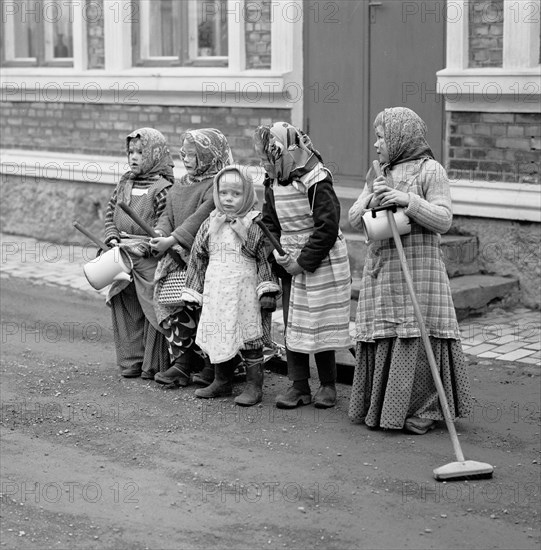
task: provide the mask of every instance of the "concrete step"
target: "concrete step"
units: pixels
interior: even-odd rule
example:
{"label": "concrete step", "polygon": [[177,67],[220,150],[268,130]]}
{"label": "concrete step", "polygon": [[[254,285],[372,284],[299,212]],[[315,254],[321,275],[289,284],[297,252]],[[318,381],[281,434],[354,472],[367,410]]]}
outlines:
{"label": "concrete step", "polygon": [[466,236],[446,234],[441,236],[441,247],[447,272],[450,278],[465,275],[471,275],[479,272],[478,251],[478,241],[476,237],[472,236]]}
{"label": "concrete step", "polygon": [[[477,238],[472,236],[448,235],[442,235],[441,246],[444,262],[446,266],[447,273],[450,278],[463,275],[471,275],[479,272],[478,253],[478,245]],[[348,248],[348,252],[352,274],[354,278],[361,277],[366,256],[368,244],[367,246],[364,235],[358,232],[351,231],[344,234]]]}
{"label": "concrete step", "polygon": [[512,278],[502,277],[494,275],[474,274],[451,278],[450,282],[454,304],[458,319],[461,320],[471,315],[475,315],[483,312],[489,306],[495,305],[508,306],[518,302],[519,284],[518,279]]}
{"label": "concrete step", "polygon": [[[481,313],[490,305],[499,304],[507,306],[518,302],[519,281],[514,278],[507,278],[491,275],[476,274],[451,278],[450,283],[453,300],[458,319],[461,320],[469,316]],[[360,278],[354,278],[352,284],[352,301],[359,299]]]}

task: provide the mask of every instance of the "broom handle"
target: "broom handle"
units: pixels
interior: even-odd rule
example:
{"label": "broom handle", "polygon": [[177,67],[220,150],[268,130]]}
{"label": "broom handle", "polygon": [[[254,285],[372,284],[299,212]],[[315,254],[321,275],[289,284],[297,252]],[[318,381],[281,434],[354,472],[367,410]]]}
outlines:
{"label": "broom handle", "polygon": [[101,250],[106,251],[110,249],[110,247],[82,226],[78,221],[73,221],[73,225],[75,228],[86,236],[98,246]]}
{"label": "broom handle", "polygon": [[281,246],[277,239],[271,233],[267,227],[264,223],[260,218],[256,218],[255,221],[269,240],[273,246],[278,252],[282,256],[286,255],[286,253]]}
{"label": "broom handle", "polygon": [[[118,202],[118,206],[128,214],[148,235],[154,238],[157,237],[162,237],[159,233],[139,216],[129,205],[123,202]],[[169,248],[166,252],[174,259],[176,263],[182,265],[185,263],[177,252]]]}
{"label": "broom handle", "polygon": [[416,318],[420,328],[422,338],[425,348],[431,371],[443,411],[446,424],[451,437],[454,450],[456,457],[459,462],[464,462],[464,456],[460,446],[454,423],[451,417],[450,410],[438,370],[432,348],[423,318],[421,310],[416,297],[414,288],[401,240],[392,210],[387,210],[387,216],[392,232],[394,241],[398,252],[402,268],[406,281],[412,302]]}

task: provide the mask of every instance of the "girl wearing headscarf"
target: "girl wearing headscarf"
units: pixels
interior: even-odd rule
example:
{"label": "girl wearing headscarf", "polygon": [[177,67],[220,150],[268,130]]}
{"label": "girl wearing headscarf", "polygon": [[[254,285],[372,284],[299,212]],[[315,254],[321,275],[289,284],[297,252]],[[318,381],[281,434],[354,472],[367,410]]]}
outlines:
{"label": "girl wearing headscarf", "polygon": [[277,396],[276,405],[280,408],[291,408],[311,403],[309,354],[314,353],[320,384],[314,398],[314,405],[319,408],[333,407],[336,403],[336,373],[335,350],[350,347],[349,323],[351,292],[351,278],[346,244],[339,227],[340,205],[333,188],[332,175],[324,166],[320,155],[313,147],[308,136],[285,121],[269,126],[261,126],[256,130],[254,138],[256,150],[266,171],[263,221],[280,243],[287,255],[276,257],[278,273],[282,280],[285,338],[288,372],[292,385],[285,394]]}
{"label": "girl wearing headscarf", "polygon": [[196,303],[202,306],[201,315],[197,331],[196,343],[209,357],[215,369],[215,378],[210,386],[195,391],[195,395],[201,399],[232,395],[232,379],[237,362],[236,357],[240,350],[246,365],[246,385],[242,394],[235,398],[235,404],[246,406],[254,405],[262,400],[263,370],[263,347],[273,345],[270,336],[271,325],[270,312],[276,308],[276,298],[280,291],[278,280],[273,276],[268,262],[264,237],[260,227],[253,221],[261,212],[254,210],[257,200],[252,180],[247,167],[233,165],[225,168],[216,175],[214,186],[214,200],[216,208],[202,225],[196,237],[189,263],[186,286],[181,298],[188,303]]}
{"label": "girl wearing headscarf", "polygon": [[[169,254],[164,255],[158,265],[155,278],[157,293],[161,281],[169,272],[187,265],[195,237],[202,223],[214,209],[213,180],[217,173],[232,162],[232,153],[226,138],[219,130],[212,127],[188,131],[182,136],[180,154],[187,172],[171,189],[168,195],[166,207],[155,228],[162,237],[152,238],[150,243],[154,251],[162,254],[171,248],[177,252],[182,259],[182,266],[178,264]],[[157,317],[166,336],[170,355],[170,365],[156,373],[154,380],[169,387],[185,386],[190,383],[190,375],[199,369],[201,351],[195,343],[195,335],[199,314],[199,308],[193,305],[180,306],[168,306],[160,304],[155,295],[155,308]],[[214,373],[213,369],[207,361],[207,365],[199,375],[201,384],[211,384]]]}
{"label": "girl wearing headscarf", "polygon": [[[468,415],[471,404],[470,390],[449,281],[440,251],[440,235],[451,227],[452,213],[449,184],[445,170],[434,158],[426,139],[426,125],[419,116],[406,107],[387,108],[377,115],[374,124],[377,140],[374,144],[384,173],[375,179],[372,170],[368,173],[366,187],[348,213],[352,227],[362,230],[362,215],[371,208],[394,203],[404,207],[411,224],[411,233],[402,236],[402,243],[452,415],[458,417]],[[435,427],[435,421],[444,419],[423,342],[394,241],[390,238],[373,242],[369,244],[361,285],[356,320],[356,365],[348,415],[355,422],[363,422],[370,428],[403,429],[420,435]]]}
{"label": "girl wearing headscarf", "polygon": [[167,192],[174,180],[173,171],[174,164],[164,137],[158,130],[151,128],[140,128],[126,137],[126,148],[130,170],[124,174],[115,189],[107,206],[105,220],[105,244],[119,247],[123,256],[131,266],[132,281],[114,281],[109,290],[106,300],[112,311],[112,321],[117,360],[122,376],[152,378],[155,369],[167,366],[169,362],[165,338],[161,331],[153,306],[153,281],[157,260],[151,253],[148,236],[117,204],[121,202],[128,204],[144,221],[153,226],[165,208]]}

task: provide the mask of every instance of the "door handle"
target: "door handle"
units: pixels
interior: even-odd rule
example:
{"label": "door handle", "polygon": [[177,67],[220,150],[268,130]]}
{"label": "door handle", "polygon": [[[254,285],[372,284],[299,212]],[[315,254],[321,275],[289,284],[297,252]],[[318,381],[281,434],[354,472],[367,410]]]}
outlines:
{"label": "door handle", "polygon": [[369,9],[372,8],[379,8],[383,6],[383,2],[374,1],[368,2],[368,6],[370,14],[370,23],[376,23],[376,11],[373,9]]}

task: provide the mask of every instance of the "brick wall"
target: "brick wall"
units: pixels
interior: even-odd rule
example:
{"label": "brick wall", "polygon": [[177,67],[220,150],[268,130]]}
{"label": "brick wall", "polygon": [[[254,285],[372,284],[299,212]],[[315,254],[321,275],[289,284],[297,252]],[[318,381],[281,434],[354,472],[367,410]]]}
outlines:
{"label": "brick wall", "polygon": [[540,167],[539,162],[541,146],[541,115],[533,113],[489,113],[467,112],[449,112],[447,115],[449,144],[448,149],[448,168],[450,177],[486,181],[501,181],[540,184]]}
{"label": "brick wall", "polygon": [[503,0],[470,0],[469,11],[469,67],[501,67],[503,58]]}
{"label": "brick wall", "polygon": [[245,0],[245,17],[246,69],[271,69],[271,0]]}
{"label": "brick wall", "polygon": [[255,160],[252,141],[253,130],[259,125],[281,120],[290,121],[290,110],[229,107],[190,107],[80,103],[76,104],[60,103],[5,102],[0,105],[3,128],[0,138],[0,147],[41,150],[100,155],[124,155],[124,137],[139,127],[154,127],[164,134],[173,149],[178,148],[181,134],[188,129],[207,127],[216,127],[226,135],[233,151],[236,161],[248,163]]}

